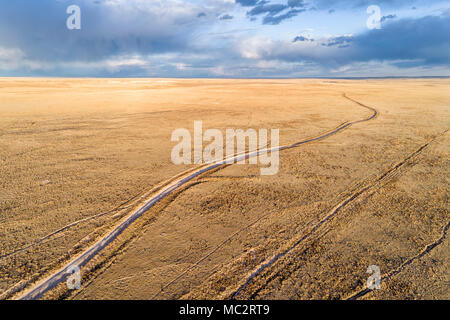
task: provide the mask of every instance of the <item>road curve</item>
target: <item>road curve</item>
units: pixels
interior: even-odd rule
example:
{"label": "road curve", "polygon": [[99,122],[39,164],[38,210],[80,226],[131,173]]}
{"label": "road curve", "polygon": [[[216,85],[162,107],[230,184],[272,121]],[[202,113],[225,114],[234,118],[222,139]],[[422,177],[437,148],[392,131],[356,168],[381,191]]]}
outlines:
{"label": "road curve", "polygon": [[372,115],[363,119],[351,122],[347,122],[342,124],[333,130],[315,137],[298,142],[289,145],[262,149],[238,155],[210,164],[204,166],[175,180],[167,185],[147,199],[143,206],[123,219],[115,228],[63,267],[44,279],[38,282],[30,288],[26,290],[15,299],[21,300],[33,300],[41,298],[47,292],[66,280],[70,274],[67,271],[69,267],[76,266],[80,268],[85,265],[96,255],[106,247],[113,241],[129,226],[157,203],[195,178],[205,173],[213,170],[221,166],[240,161],[270,152],[276,152],[297,147],[303,144],[319,141],[327,138],[355,124],[369,121],[375,118],[378,114],[377,110],[350,98],[343,94],[343,97],[371,111]]}

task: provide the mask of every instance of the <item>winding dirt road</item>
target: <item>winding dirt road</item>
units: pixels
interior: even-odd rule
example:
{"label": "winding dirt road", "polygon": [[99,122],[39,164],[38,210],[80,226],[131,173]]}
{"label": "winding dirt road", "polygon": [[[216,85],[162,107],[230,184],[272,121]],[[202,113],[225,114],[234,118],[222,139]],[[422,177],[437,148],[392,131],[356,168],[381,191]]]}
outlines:
{"label": "winding dirt road", "polygon": [[169,180],[161,189],[150,196],[140,208],[126,217],[111,231],[63,267],[44,279],[38,282],[18,296],[17,299],[24,300],[32,300],[41,298],[47,292],[66,280],[70,274],[66,271],[71,267],[76,266],[80,268],[87,264],[90,260],[117,238],[129,226],[157,203],[192,180],[203,174],[211,171],[222,166],[257,156],[261,154],[280,151],[297,147],[301,145],[322,140],[334,135],[355,124],[369,121],[374,119],[378,114],[377,110],[350,98],[343,94],[343,97],[371,111],[371,116],[360,120],[350,122],[346,122],[334,129],[321,135],[288,145],[263,149],[249,152],[244,154],[237,155],[214,163],[201,166],[193,171]]}

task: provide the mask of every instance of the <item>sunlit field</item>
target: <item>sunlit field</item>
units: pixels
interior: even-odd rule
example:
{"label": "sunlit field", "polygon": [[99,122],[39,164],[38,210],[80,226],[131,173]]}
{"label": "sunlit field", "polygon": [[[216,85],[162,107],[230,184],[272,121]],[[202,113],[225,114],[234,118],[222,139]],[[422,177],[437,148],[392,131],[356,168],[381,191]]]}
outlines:
{"label": "sunlit field", "polygon": [[[197,169],[201,164],[173,164],[171,152],[176,143],[171,140],[173,130],[183,127],[193,133],[194,120],[202,120],[204,129],[278,129],[281,147],[319,136],[348,123],[352,125],[325,138],[280,151],[278,172],[274,175],[260,175],[260,164],[240,164],[224,165],[199,175],[153,206],[83,267],[81,290],[69,290],[64,282],[44,294],[45,299],[344,299],[356,296],[362,299],[449,299],[449,242],[446,236],[449,225],[449,158],[450,96],[449,79],[319,80],[95,79],[1,78],[0,86],[0,298],[16,298],[84,252],[142,206],[150,195],[179,175]],[[383,289],[365,292],[369,266],[379,266]],[[372,114],[365,106],[376,109],[376,118],[358,123]]]}

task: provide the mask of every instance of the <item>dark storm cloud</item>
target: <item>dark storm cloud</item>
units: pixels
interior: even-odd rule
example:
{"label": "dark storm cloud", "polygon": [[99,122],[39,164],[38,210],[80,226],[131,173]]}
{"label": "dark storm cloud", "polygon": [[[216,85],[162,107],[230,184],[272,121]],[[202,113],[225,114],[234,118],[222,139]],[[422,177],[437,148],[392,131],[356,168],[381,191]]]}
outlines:
{"label": "dark storm cloud", "polygon": [[[168,11],[162,15],[156,10],[164,10],[158,7],[145,9],[137,2],[130,1],[123,5],[106,5],[104,1],[95,3],[87,0],[79,1],[65,1],[43,0],[38,1],[16,0],[14,1],[1,1],[0,20],[0,47],[20,48],[26,56],[35,60],[48,61],[92,61],[107,58],[111,56],[125,54],[151,54],[185,50],[189,45],[189,35],[194,29],[194,24],[197,16],[203,16],[202,12],[181,8],[175,13]],[[81,30],[67,30],[66,25],[66,20],[69,16],[66,12],[68,5],[76,3],[81,7],[82,21]],[[204,23],[202,17],[197,23]]]}
{"label": "dark storm cloud", "polygon": [[[109,76],[113,75],[130,76],[213,76],[212,69],[241,72],[246,75],[260,75],[259,66],[269,61],[275,66],[270,72],[276,73],[279,68],[285,68],[288,77],[292,64],[316,66],[318,70],[329,70],[343,66],[374,61],[400,68],[408,68],[434,66],[448,70],[450,66],[450,17],[449,12],[440,16],[402,19],[395,17],[395,10],[383,10],[385,22],[380,30],[368,30],[348,36],[344,35],[327,38],[315,33],[315,39],[298,36],[292,40],[291,32],[300,31],[304,28],[299,21],[299,30],[286,30],[280,27],[280,36],[265,33],[265,28],[251,29],[252,34],[242,30],[240,15],[235,18],[224,12],[235,13],[234,9],[247,14],[248,19],[256,19],[267,25],[276,25],[312,9],[312,5],[320,4],[329,6],[322,12],[327,13],[331,6],[341,12],[342,6],[363,6],[374,1],[281,0],[273,1],[236,0],[237,5],[224,1],[183,1],[175,0],[153,1],[127,0],[102,1],[80,0],[38,0],[0,0],[0,75],[5,75],[5,71],[14,70],[14,75],[80,76],[93,75]],[[66,30],[66,9],[69,4],[78,4],[82,9],[82,30]],[[213,35],[214,23],[221,27],[230,27],[230,34]],[[393,0],[392,5],[400,6],[400,1]],[[333,22],[324,21],[327,26],[333,27]],[[379,0],[377,4],[389,2]],[[404,2],[408,9],[412,6]]]}
{"label": "dark storm cloud", "polygon": [[[261,59],[291,62],[309,61],[324,66],[338,67],[358,62],[369,62],[373,61],[384,62],[399,67],[424,66],[450,66],[450,15],[445,14],[440,16],[428,16],[416,19],[411,18],[392,21],[379,30],[375,29],[351,36],[341,36],[330,38],[322,42],[321,49],[312,54],[310,48],[306,51],[300,47],[294,47],[275,42],[270,49],[263,50]],[[305,41],[300,36],[297,41]]]}
{"label": "dark storm cloud", "polygon": [[[331,14],[332,13],[336,12],[336,8],[351,10],[366,8],[371,5],[377,5],[383,8],[393,8],[410,7],[411,3],[423,3],[427,5],[442,2],[441,0],[379,0],[377,1],[369,0],[313,0],[306,2],[303,0],[286,0],[284,4],[278,2],[274,3],[269,0],[235,0],[239,5],[252,8],[247,13],[247,15],[251,21],[256,21],[255,16],[261,15],[265,15],[262,20],[262,24],[271,24],[276,25],[287,19],[294,17],[305,11],[311,11],[324,10]],[[394,17],[396,16],[390,15],[385,17],[383,21]]]}
{"label": "dark storm cloud", "polygon": [[365,61],[375,60],[382,61],[405,60],[421,60],[423,65],[450,65],[450,15],[443,15],[441,16],[428,16],[417,19],[405,19],[394,21],[384,26],[379,30],[373,30],[354,37],[353,44],[357,49],[349,58],[354,60]]}

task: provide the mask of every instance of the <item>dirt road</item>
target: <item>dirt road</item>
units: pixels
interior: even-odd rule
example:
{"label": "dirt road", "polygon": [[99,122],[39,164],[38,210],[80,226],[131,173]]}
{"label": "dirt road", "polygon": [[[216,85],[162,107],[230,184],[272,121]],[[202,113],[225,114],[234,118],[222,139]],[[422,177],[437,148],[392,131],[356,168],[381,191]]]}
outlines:
{"label": "dirt road", "polygon": [[56,272],[34,285],[19,296],[18,299],[28,300],[41,298],[47,292],[66,280],[69,275],[67,270],[74,266],[81,268],[119,236],[126,228],[161,200],[180,188],[190,181],[205,173],[213,170],[225,165],[231,161],[236,162],[265,153],[276,152],[297,147],[304,144],[323,140],[344,130],[355,124],[369,121],[373,119],[377,116],[377,111],[373,108],[365,105],[348,97],[344,93],[343,97],[373,112],[369,117],[354,121],[344,123],[332,130],[315,137],[288,145],[270,148],[254,151],[239,155],[211,164],[202,167],[169,183],[159,191],[146,200],[143,206],[124,219],[115,228],[78,256]]}

